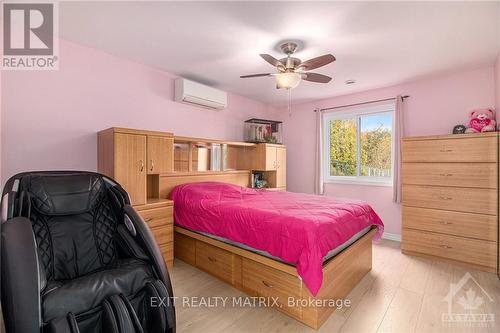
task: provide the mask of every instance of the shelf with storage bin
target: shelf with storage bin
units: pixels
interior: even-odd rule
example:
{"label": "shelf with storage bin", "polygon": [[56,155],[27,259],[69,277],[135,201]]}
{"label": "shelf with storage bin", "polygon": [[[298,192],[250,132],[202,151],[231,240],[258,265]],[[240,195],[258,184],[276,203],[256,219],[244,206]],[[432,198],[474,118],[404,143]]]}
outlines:
{"label": "shelf with storage bin", "polygon": [[174,136],[174,141],[177,143],[186,143],[201,144],[212,143],[221,144],[225,144],[229,146],[244,147],[254,147],[257,145],[254,143],[244,142],[234,141],[230,141],[215,139],[210,139],[193,137],[181,136],[176,136],[178,135]]}
{"label": "shelf with storage bin", "polygon": [[205,139],[193,137],[174,136],[174,172],[194,172],[217,171],[246,170],[251,169],[252,159],[256,144],[243,142],[228,141],[213,139]]}
{"label": "shelf with storage bin", "polygon": [[[204,139],[192,137],[178,136],[174,136],[174,173],[181,172],[224,172],[229,171],[246,170],[262,174],[267,183],[267,187],[273,189],[286,190],[286,146],[279,144],[237,142],[212,139]],[[252,177],[252,186],[254,182]],[[217,161],[213,162],[216,157]]]}

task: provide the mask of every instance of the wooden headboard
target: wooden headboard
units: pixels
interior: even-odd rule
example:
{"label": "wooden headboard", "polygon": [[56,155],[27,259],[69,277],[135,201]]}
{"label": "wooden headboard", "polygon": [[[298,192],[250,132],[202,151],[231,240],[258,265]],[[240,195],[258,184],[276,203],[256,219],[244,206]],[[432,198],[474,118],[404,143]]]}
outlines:
{"label": "wooden headboard", "polygon": [[175,186],[188,183],[215,181],[228,183],[247,187],[251,186],[251,172],[248,170],[234,170],[236,171],[213,172],[214,171],[200,172],[178,172],[170,174],[164,174],[159,176],[159,192],[160,198],[169,198],[171,192]]}

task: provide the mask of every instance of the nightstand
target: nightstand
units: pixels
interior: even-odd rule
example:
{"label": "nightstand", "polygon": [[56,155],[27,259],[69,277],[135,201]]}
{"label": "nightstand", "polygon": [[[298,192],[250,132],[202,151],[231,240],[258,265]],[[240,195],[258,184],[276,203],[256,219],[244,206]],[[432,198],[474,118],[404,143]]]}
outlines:
{"label": "nightstand", "polygon": [[172,200],[164,199],[149,199],[145,205],[138,205],[133,207],[149,226],[159,247],[166,264],[169,269],[173,266],[174,251],[173,222],[173,215],[174,203]]}

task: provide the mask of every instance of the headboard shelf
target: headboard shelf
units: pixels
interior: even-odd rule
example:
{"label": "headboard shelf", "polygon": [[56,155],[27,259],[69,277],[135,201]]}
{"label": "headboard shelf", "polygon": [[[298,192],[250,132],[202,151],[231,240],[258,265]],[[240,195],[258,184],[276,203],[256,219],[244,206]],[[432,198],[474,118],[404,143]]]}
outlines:
{"label": "headboard shelf", "polygon": [[225,144],[229,146],[250,147],[256,147],[255,143],[242,142],[236,141],[228,141],[216,139],[210,139],[193,137],[179,136],[174,136],[174,142],[177,143],[181,143],[204,144],[208,144],[212,143],[217,144]]}
{"label": "headboard shelf", "polygon": [[212,171],[208,170],[210,171],[185,171],[187,172],[182,171],[169,173],[164,173],[159,176],[162,177],[183,176],[198,175],[211,175],[232,174],[248,174],[251,172],[248,170],[232,170],[216,171]]}
{"label": "headboard shelf", "polygon": [[217,171],[248,170],[252,169],[252,157],[257,151],[255,144],[251,143],[227,141],[212,139],[205,139],[190,137],[177,137],[174,137],[174,172],[198,172]]}
{"label": "headboard shelf", "polygon": [[212,181],[216,181],[228,183],[246,187],[251,187],[251,170],[236,170],[234,171],[219,171],[197,172],[178,172],[160,175],[159,182],[159,194],[160,198],[170,198],[170,194],[174,187],[182,184],[191,183]]}
{"label": "headboard shelf", "polygon": [[175,186],[187,183],[198,182],[217,181],[247,187],[252,187],[252,171],[258,170],[266,176],[269,185],[283,190],[286,188],[286,146],[262,143],[253,143],[185,136],[176,136],[169,132],[163,132],[115,127],[98,132],[98,171],[114,179],[122,185],[129,194],[131,203],[135,206],[158,204],[164,204]]}

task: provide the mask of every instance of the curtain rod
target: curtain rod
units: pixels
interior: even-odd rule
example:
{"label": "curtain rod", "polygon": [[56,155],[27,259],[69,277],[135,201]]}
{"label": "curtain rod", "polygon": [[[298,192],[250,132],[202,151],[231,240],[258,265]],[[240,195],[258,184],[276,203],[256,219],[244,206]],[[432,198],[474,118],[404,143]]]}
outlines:
{"label": "curtain rod", "polygon": [[[314,112],[320,111],[321,112],[335,109],[361,105],[374,103],[379,102],[388,101],[396,99],[398,97],[391,97],[393,98],[388,98],[376,100],[369,101],[351,104],[326,108],[314,110]],[[401,96],[403,100],[410,97],[409,95],[403,95],[405,96]]]}

